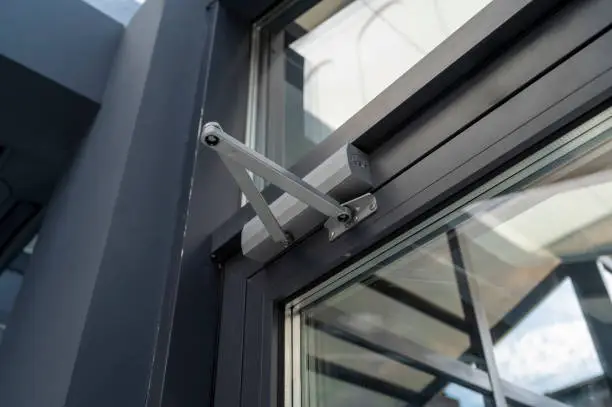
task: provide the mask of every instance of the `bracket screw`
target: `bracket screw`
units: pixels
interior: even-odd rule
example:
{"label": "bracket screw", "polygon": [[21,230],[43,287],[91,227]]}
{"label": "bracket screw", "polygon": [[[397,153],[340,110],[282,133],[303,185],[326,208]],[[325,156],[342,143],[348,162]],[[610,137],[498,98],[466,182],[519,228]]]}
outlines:
{"label": "bracket screw", "polygon": [[347,213],[342,213],[337,216],[337,220],[340,222],[345,223],[349,222],[351,220],[351,216]]}
{"label": "bracket screw", "polygon": [[283,247],[286,248],[287,248],[293,243],[294,239],[293,235],[289,232],[285,232],[285,239],[282,243]]}

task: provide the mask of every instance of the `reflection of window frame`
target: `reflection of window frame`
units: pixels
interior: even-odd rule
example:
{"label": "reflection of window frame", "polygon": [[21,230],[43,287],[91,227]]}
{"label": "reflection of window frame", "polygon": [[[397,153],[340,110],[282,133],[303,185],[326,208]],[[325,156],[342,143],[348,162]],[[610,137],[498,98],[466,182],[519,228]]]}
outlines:
{"label": "reflection of window frame", "polygon": [[[465,200],[464,191],[507,168],[510,163],[557,138],[571,124],[588,118],[609,96],[612,88],[611,61],[601,56],[608,51],[606,27],[595,24],[607,9],[595,0],[554,10],[555,14],[547,14],[550,9],[535,17],[543,3],[530,3],[529,13],[512,15],[512,22],[495,32],[500,36],[472,37],[469,47],[451,40],[415,67],[416,76],[402,77],[393,91],[385,93],[314,151],[312,160],[299,161],[292,169],[300,175],[318,165],[317,160],[347,142],[354,141],[371,155],[375,169],[374,192],[384,205],[376,217],[331,245],[321,231],[316,231],[283,254],[263,265],[254,263],[229,248],[219,233],[213,236],[215,254],[224,267],[224,287],[215,400],[216,405],[237,407],[243,405],[259,407],[282,404],[283,386],[282,377],[291,373],[283,363],[282,343],[292,337],[291,327],[284,324],[283,306],[322,281],[349,279],[350,270],[341,267],[350,259],[383,242],[431,215],[439,219]],[[500,13],[499,7],[510,7],[516,3],[495,1],[489,9]],[[460,32],[466,35],[478,31],[473,25]],[[580,31],[573,23],[574,19],[582,22]],[[532,31],[537,20],[538,31]],[[476,197],[484,191],[476,189]],[[326,286],[332,291],[331,281]]]}

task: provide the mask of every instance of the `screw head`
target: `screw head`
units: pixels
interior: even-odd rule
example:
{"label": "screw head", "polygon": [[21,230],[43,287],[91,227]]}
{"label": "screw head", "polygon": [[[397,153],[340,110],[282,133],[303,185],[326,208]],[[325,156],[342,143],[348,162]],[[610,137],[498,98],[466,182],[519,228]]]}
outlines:
{"label": "screw head", "polygon": [[293,235],[289,232],[285,232],[285,239],[282,243],[282,244],[284,248],[288,248],[294,240]]}
{"label": "screw head", "polygon": [[337,220],[340,222],[345,223],[349,221],[350,221],[351,217],[348,213],[342,213],[337,216]]}
{"label": "screw head", "polygon": [[208,135],[206,135],[204,139],[205,143],[210,146],[214,146],[218,144],[219,143],[219,139],[217,136],[210,134]]}

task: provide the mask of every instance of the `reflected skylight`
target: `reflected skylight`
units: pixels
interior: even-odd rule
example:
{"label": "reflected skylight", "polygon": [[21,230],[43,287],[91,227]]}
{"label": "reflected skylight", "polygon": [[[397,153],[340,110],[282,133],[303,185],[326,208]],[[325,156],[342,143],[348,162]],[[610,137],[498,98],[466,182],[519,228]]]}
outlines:
{"label": "reflected skylight", "polygon": [[304,60],[303,109],[324,126],[308,128],[304,135],[313,142],[320,142],[329,135],[330,130],[336,129],[429,53],[488,4],[492,0],[418,0],[363,0],[357,1],[327,0],[320,3],[295,21],[306,33],[288,46]]}
{"label": "reflected skylight", "polygon": [[[571,281],[567,278],[554,290],[508,334],[496,344],[494,350],[499,374],[502,379],[539,394],[549,394],[603,375],[603,371],[581,310]],[[443,390],[447,396],[460,402],[461,407],[485,407],[481,394],[451,383]],[[612,284],[612,276],[606,273],[608,282]]]}
{"label": "reflected skylight", "polygon": [[601,375],[603,371],[581,310],[571,281],[566,279],[504,338],[494,348],[500,376],[504,379],[541,394],[554,392]]}
{"label": "reflected skylight", "polygon": [[[612,324],[612,244],[612,160],[610,117],[581,136],[570,150],[553,145],[541,153],[547,158],[523,167],[505,183],[493,182],[497,197],[476,202],[378,250],[347,275],[327,286],[321,297],[312,296],[292,315],[310,323],[308,330],[299,331],[299,351],[357,370],[309,368],[310,379],[299,382],[314,402],[303,405],[356,407],[361,399],[349,388],[345,394],[317,388],[316,375],[324,375],[404,401],[409,405],[479,407],[491,404],[490,390],[472,379],[501,376],[501,391],[494,390],[495,399],[506,396],[509,405],[598,407],[611,405],[612,396],[604,372],[610,348],[607,342]],[[336,338],[334,347],[323,344],[321,331]],[[395,406],[395,400],[381,399],[366,405]],[[402,366],[424,371],[428,376],[416,375]],[[481,339],[468,335],[478,328]],[[348,344],[359,352],[347,352]],[[566,143],[572,134],[558,143]],[[455,312],[460,305],[464,312]]]}
{"label": "reflected skylight", "polygon": [[138,9],[146,0],[82,0],[111,17],[121,23],[127,25]]}

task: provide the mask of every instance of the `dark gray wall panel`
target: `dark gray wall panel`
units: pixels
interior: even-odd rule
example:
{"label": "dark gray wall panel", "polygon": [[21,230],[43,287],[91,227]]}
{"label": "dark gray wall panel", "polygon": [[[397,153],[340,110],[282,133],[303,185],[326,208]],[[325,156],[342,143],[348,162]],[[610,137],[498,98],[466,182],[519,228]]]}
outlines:
{"label": "dark gray wall panel", "polygon": [[127,28],[111,74],[100,112],[73,165],[54,198],[47,214],[32,261],[0,351],[0,405],[16,407],[145,406],[159,405],[180,267],[181,249],[197,141],[197,123],[201,102],[201,67],[207,56],[209,20],[206,6],[197,0],[148,0]]}
{"label": "dark gray wall panel", "polygon": [[80,0],[3,0],[0,6],[0,54],[5,56],[41,74],[98,103],[102,98],[109,72],[124,29],[122,25],[84,2]]}
{"label": "dark gray wall panel", "polygon": [[[122,180],[93,298],[84,332],[68,401],[68,406],[120,406],[159,405],[170,337],[170,330],[182,258],[181,251],[197,137],[196,126],[199,118],[201,65],[206,58],[207,38],[211,22],[209,12],[201,1],[182,0],[162,3],[163,10]],[[141,23],[151,26],[140,10],[127,29],[142,39]]]}
{"label": "dark gray wall panel", "polygon": [[65,405],[85,322],[108,237],[131,140],[146,80],[161,9],[160,1],[150,1],[132,27],[126,33],[101,111],[69,174],[62,184],[50,207],[27,275],[20,293],[0,351],[0,405],[26,407],[43,405],[57,407]]}
{"label": "dark gray wall panel", "polygon": [[3,150],[0,160],[0,178],[8,182],[15,199],[34,202],[42,206],[48,202],[55,186],[68,167],[81,141],[85,136],[93,122],[99,107],[96,103],[13,61],[0,55],[0,134],[0,146]]}

